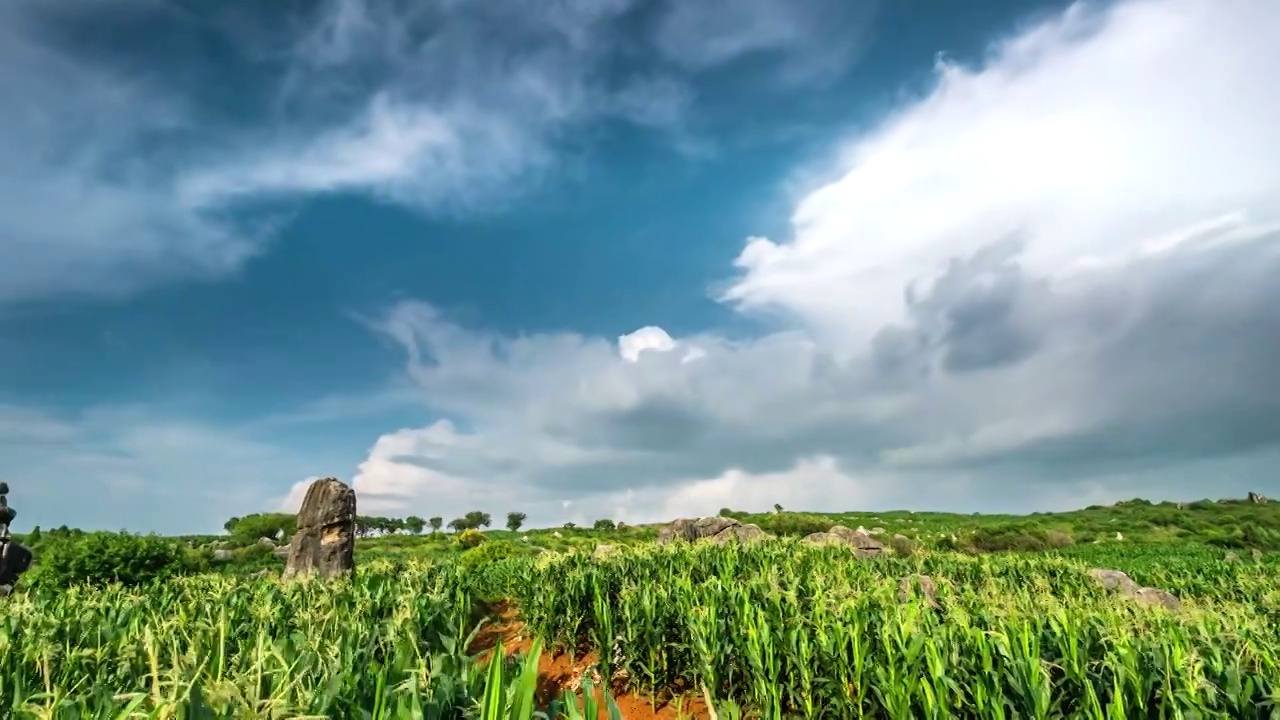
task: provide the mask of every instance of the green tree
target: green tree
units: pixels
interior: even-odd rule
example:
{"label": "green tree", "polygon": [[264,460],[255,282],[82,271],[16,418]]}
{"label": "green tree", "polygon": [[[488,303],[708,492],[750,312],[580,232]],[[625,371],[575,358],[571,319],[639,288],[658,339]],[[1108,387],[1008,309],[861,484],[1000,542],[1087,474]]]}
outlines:
{"label": "green tree", "polygon": [[285,513],[257,513],[234,519],[234,524],[230,520],[223,527],[229,527],[228,532],[236,539],[242,542],[254,542],[263,537],[286,540],[296,532],[296,515]]}
{"label": "green tree", "polygon": [[403,520],[403,525],[411,532],[416,535],[422,532],[426,525],[426,521],[422,518],[418,516],[409,516]]}
{"label": "green tree", "polygon": [[593,525],[593,529],[598,530],[606,530],[611,531],[616,529],[615,523],[611,519],[603,518],[595,521]]}
{"label": "green tree", "polygon": [[491,517],[489,513],[478,511],[470,511],[462,519],[464,523],[461,529],[478,529],[481,527],[489,527],[491,524]]}
{"label": "green tree", "polygon": [[443,519],[439,516],[433,516],[428,521],[433,533],[438,532],[441,528],[443,524]]}
{"label": "green tree", "polygon": [[236,525],[239,523],[240,519],[239,517],[232,517],[225,522],[223,526],[224,530],[228,533],[233,533]]}
{"label": "green tree", "polygon": [[508,513],[507,516],[506,526],[510,531],[514,532],[518,531],[523,524],[527,517],[526,513],[513,511]]}

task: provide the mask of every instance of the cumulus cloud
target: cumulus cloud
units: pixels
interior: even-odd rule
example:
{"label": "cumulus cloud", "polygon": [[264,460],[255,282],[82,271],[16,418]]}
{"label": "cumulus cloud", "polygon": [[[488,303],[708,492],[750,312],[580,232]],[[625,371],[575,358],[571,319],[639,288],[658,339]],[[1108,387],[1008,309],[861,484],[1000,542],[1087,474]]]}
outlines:
{"label": "cumulus cloud", "polygon": [[[850,140],[843,154],[845,173],[800,201],[787,240],[751,239],[735,262],[740,272],[721,298],[744,312],[772,311],[790,320],[786,330],[742,342],[710,334],[676,339],[655,326],[610,341],[567,334],[503,338],[457,326],[428,305],[404,303],[388,314],[382,329],[405,345],[411,376],[447,424],[385,436],[356,477],[357,488],[407,507],[529,503],[554,518],[564,503],[639,516],[704,513],[712,505],[801,504],[1020,509],[1056,507],[1141,494],[1201,496],[1207,477],[1219,495],[1269,485],[1261,471],[1280,449],[1280,169],[1268,159],[1280,155],[1280,89],[1268,76],[1280,57],[1280,6],[1260,0],[1223,5],[1205,0],[1133,0],[1103,7],[1081,5],[995,45],[979,67],[939,66],[936,87]],[[680,347],[698,348],[698,362],[685,362]]]}

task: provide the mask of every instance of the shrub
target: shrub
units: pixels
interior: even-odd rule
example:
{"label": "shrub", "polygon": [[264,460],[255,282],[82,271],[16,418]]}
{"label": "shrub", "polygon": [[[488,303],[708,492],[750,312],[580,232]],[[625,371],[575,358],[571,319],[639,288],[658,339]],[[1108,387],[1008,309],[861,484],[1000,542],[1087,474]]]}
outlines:
{"label": "shrub", "polygon": [[484,534],[476,529],[468,528],[459,533],[456,538],[456,542],[462,547],[468,549],[475,548],[485,542],[486,538]]}
{"label": "shrub", "polygon": [[491,542],[486,542],[465,551],[461,555],[458,562],[463,569],[469,572],[473,572],[487,566],[515,557],[519,557],[530,554],[532,551],[521,544],[509,541],[498,540]]}
{"label": "shrub", "polygon": [[156,580],[204,569],[200,557],[175,542],[153,535],[142,536],[125,533],[94,532],[46,542],[32,571],[31,584],[60,587],[83,583],[101,585],[116,582],[126,585],[140,585]]}

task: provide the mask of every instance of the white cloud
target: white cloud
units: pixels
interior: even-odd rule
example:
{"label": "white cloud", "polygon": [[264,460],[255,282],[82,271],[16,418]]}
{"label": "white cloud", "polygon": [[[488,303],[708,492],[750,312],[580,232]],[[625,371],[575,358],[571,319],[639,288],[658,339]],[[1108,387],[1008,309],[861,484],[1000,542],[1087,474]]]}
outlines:
{"label": "white cloud", "polygon": [[1224,4],[1208,0],[1134,0],[1113,6],[1077,5],[1061,17],[999,44],[981,68],[941,65],[936,88],[855,139],[844,152],[848,170],[841,178],[809,194],[794,212],[794,237],[782,243],[753,238],[736,261],[744,273],[723,297],[741,308],[783,311],[851,348],[866,342],[882,325],[903,319],[902,293],[907,284],[1000,238],[1018,233],[1027,240],[1020,262],[1035,274],[1055,275],[1085,259],[1127,254],[1153,239],[1228,213],[1247,211],[1256,223],[1280,220],[1280,166],[1266,160],[1280,149],[1273,129],[1280,118],[1280,84],[1272,82],[1267,69],[1280,62],[1280,5],[1263,0]]}
{"label": "white cloud", "polygon": [[[865,505],[1007,510],[1060,507],[1141,494],[1195,498],[1213,477],[1215,495],[1269,487],[1261,471],[1280,445],[1280,186],[1280,135],[1280,89],[1268,76],[1280,57],[1280,6],[1262,0],[1225,4],[1201,0],[1132,1],[1101,9],[1080,6],[997,46],[980,68],[941,67],[937,87],[855,138],[847,147],[844,175],[807,195],[794,213],[794,236],[783,243],[753,238],[736,261],[742,273],[723,298],[744,311],[777,310],[792,320],[790,330],[742,342],[708,334],[678,339],[654,326],[608,341],[567,334],[501,338],[460,328],[427,306],[408,302],[392,310],[382,328],[407,348],[410,374],[438,413],[459,422],[425,453],[420,430],[401,430],[396,447],[408,453],[393,461],[381,440],[356,482],[362,487],[403,489],[402,506],[530,506],[549,521],[565,511],[639,517],[697,513],[751,504],[847,508]],[[684,362],[679,347],[697,348],[699,362]]]}
{"label": "white cloud", "polygon": [[[491,213],[550,175],[586,140],[580,128],[612,119],[666,133],[675,147],[702,153],[705,144],[681,127],[697,96],[696,77],[673,71],[647,39],[627,36],[633,0],[558,2],[552,7],[509,0],[485,3],[331,0],[286,18],[265,10],[234,23],[217,11],[196,20],[201,32],[226,31],[226,46],[261,74],[207,77],[211,63],[192,42],[187,53],[157,60],[125,41],[105,51],[91,43],[71,43],[69,28],[100,23],[103,13],[126,28],[142,17],[176,33],[193,20],[160,5],[135,2],[67,3],[15,0],[0,5],[0,139],[6,149],[0,188],[0,302],[68,295],[123,295],[160,282],[222,276],[235,271],[260,251],[288,216],[287,201],[321,194],[354,192],[432,213]],[[754,20],[730,32],[732,48],[713,51],[719,64],[764,46],[784,61],[791,55],[827,58],[827,70],[848,67],[850,53],[811,53],[803,33],[791,32],[763,43],[750,38],[770,23],[811,22],[809,3],[736,0]],[[700,44],[725,41],[719,35],[682,37],[661,47],[696,53]],[[206,89],[237,83],[235,112]],[[614,76],[624,56],[635,71]],[[166,73],[138,72],[163,62]]]}

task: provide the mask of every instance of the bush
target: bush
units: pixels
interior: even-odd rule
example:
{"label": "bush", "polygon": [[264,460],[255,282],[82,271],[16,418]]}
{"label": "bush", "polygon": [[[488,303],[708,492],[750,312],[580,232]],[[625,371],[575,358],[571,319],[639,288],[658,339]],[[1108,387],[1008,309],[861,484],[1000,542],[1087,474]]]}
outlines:
{"label": "bush", "polygon": [[76,584],[102,585],[116,582],[131,586],[204,569],[198,555],[189,552],[178,543],[153,535],[142,536],[125,533],[94,532],[47,542],[36,559],[31,578],[32,585],[66,587]]}
{"label": "bush", "polygon": [[760,518],[758,524],[764,531],[777,536],[805,536],[813,533],[829,531],[835,523],[833,518],[802,513],[787,513],[783,514],[771,514]]}
{"label": "bush", "polygon": [[610,519],[605,518],[596,520],[593,525],[593,529],[596,530],[611,531],[616,530],[616,524]]}
{"label": "bush", "polygon": [[509,541],[499,541],[486,542],[462,553],[458,561],[461,568],[470,573],[499,562],[512,558],[531,554],[531,550],[521,544]]}
{"label": "bush", "polygon": [[486,537],[483,533],[475,529],[468,528],[459,533],[456,537],[456,542],[461,546],[468,549],[477,547],[486,541]]}

